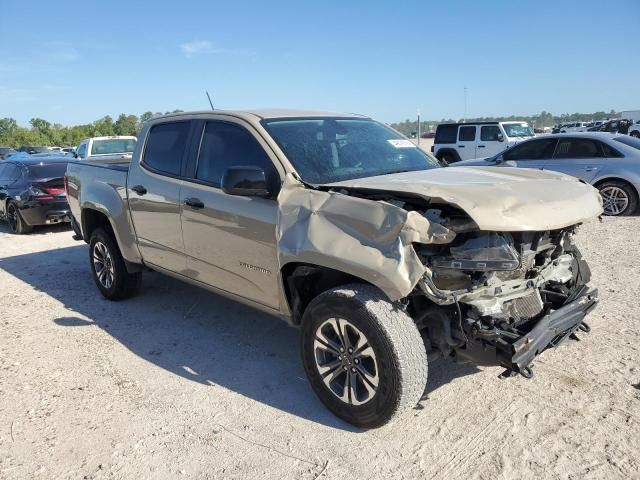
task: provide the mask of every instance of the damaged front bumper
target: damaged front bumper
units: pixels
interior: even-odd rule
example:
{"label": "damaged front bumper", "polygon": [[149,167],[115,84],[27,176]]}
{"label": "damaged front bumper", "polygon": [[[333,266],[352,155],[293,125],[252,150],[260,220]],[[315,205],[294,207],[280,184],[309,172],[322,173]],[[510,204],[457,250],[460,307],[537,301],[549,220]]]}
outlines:
{"label": "damaged front bumper", "polygon": [[589,289],[584,285],[575,299],[541,318],[531,330],[512,342],[498,342],[496,346],[496,356],[498,363],[509,371],[523,374],[527,377],[530,372],[530,366],[534,358],[547,349],[557,346],[581,328],[585,331],[590,330],[584,322],[585,316],[595,308],[598,302],[598,289]]}
{"label": "damaged front bumper", "polygon": [[598,302],[598,289],[591,289],[583,285],[572,297],[568,302],[561,307],[545,315],[534,323],[529,329],[521,329],[519,333],[496,330],[491,331],[483,330],[472,331],[469,340],[464,348],[457,350],[455,354],[456,360],[460,362],[472,362],[480,365],[493,366],[503,366],[506,370],[505,374],[514,374],[519,373],[528,378],[532,375],[530,367],[534,359],[544,351],[549,348],[555,347],[574,334],[579,329],[588,332],[589,328],[584,321],[586,315],[594,309]]}

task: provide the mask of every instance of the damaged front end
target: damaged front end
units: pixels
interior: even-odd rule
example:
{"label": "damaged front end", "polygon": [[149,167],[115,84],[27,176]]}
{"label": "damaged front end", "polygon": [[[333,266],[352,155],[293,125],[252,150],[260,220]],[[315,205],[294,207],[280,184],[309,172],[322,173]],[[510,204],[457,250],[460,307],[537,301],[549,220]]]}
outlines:
{"label": "damaged front end", "polygon": [[[584,318],[597,304],[597,290],[587,288],[591,271],[573,241],[576,226],[562,229],[537,232],[489,232],[474,230],[460,232],[450,245],[414,245],[427,270],[411,298],[409,306],[431,349],[445,356],[452,356],[459,362],[469,361],[484,365],[502,365],[509,372],[517,372],[529,377],[531,361],[544,350],[557,345],[580,329],[588,331]],[[427,211],[426,217],[438,221],[441,211]],[[439,223],[447,224],[446,218]]]}

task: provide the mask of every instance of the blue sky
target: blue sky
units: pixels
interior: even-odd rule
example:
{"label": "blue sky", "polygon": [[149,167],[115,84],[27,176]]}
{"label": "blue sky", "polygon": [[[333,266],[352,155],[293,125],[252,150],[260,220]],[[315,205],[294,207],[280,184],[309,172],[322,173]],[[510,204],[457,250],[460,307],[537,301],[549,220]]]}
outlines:
{"label": "blue sky", "polygon": [[468,88],[468,116],[530,114],[545,110],[555,113],[640,109],[640,0],[594,1],[393,1],[244,1],[70,1],[60,2],[0,0],[0,117],[14,117],[23,125],[36,116],[67,125],[92,121],[104,115],[209,108],[204,92],[208,88],[217,108],[288,107],[365,113],[388,123],[413,118],[419,109],[424,119],[462,118],[464,86]]}

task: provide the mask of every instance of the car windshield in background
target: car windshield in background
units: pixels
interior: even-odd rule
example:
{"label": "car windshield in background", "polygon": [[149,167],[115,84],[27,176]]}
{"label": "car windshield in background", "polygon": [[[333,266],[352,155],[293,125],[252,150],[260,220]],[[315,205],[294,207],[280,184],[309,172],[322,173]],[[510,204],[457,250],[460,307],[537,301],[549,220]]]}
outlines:
{"label": "car windshield in background", "polygon": [[615,141],[619,142],[637,149],[640,150],[640,139],[630,136],[625,136],[618,136],[613,139]]}
{"label": "car windshield in background", "polygon": [[529,137],[534,135],[533,129],[525,125],[519,124],[502,124],[508,137]]}
{"label": "car windshield in background", "polygon": [[131,153],[135,150],[136,140],[134,139],[107,139],[103,140],[94,140],[92,146],[90,155],[103,155],[125,153]]}
{"label": "car windshield in background", "polygon": [[333,118],[320,118],[263,120],[263,125],[278,144],[304,181],[316,184],[324,184],[359,178],[402,172],[423,170],[440,167],[437,160],[416,147],[413,143],[386,126],[372,120]]}
{"label": "car windshield in background", "polygon": [[67,167],[67,163],[42,163],[36,164],[28,165],[29,174],[30,178],[35,179],[46,179],[53,178],[64,177]]}

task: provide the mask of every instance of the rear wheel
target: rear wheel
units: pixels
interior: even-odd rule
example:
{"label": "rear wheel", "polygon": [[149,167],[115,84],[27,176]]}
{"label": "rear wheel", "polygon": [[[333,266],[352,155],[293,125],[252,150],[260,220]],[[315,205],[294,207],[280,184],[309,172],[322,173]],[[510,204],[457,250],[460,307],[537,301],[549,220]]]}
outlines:
{"label": "rear wheel", "polygon": [[312,387],[319,398],[335,415],[356,426],[366,428],[378,427],[399,417],[416,405],[425,390],[427,379],[427,358],[423,341],[414,321],[403,311],[387,300],[382,292],[371,286],[360,284],[352,284],[326,291],[314,299],[305,310],[302,329],[302,358],[306,373]]}
{"label": "rear wheel", "polygon": [[118,300],[130,297],[138,293],[140,289],[142,276],[141,272],[129,273],[126,268],[123,258],[113,236],[102,228],[98,228],[92,233],[90,241],[89,258],[94,280],[98,288],[104,297],[110,300]]}
{"label": "rear wheel", "polygon": [[27,224],[22,217],[15,203],[11,202],[8,206],[6,215],[9,226],[12,232],[17,235],[30,233],[33,229],[33,227]]}
{"label": "rear wheel", "polygon": [[635,130],[631,132],[630,135],[637,138],[640,138],[640,130]]}
{"label": "rear wheel", "polygon": [[443,153],[440,157],[440,161],[446,166],[450,164],[455,162],[455,159],[452,154],[447,153]]}
{"label": "rear wheel", "polygon": [[630,185],[624,182],[614,180],[605,182],[597,186],[603,199],[603,204],[604,214],[610,216],[626,216],[631,215],[636,211],[638,203],[638,198],[636,193]]}

